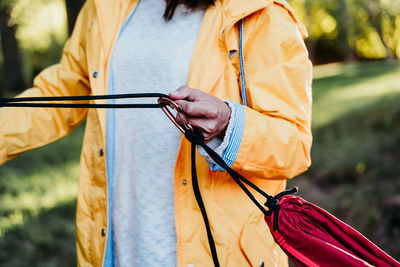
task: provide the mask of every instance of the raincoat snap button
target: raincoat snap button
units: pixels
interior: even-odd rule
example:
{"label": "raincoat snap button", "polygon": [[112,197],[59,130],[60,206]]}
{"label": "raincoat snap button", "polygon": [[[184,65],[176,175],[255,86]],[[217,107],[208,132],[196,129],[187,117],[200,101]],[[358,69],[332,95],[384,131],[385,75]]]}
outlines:
{"label": "raincoat snap button", "polygon": [[187,180],[185,179],[183,179],[182,182],[183,185],[187,185]]}
{"label": "raincoat snap button", "polygon": [[99,155],[101,158],[104,154],[104,150],[101,148],[99,151]]}
{"label": "raincoat snap button", "polygon": [[99,73],[100,72],[96,71],[93,73],[93,77],[96,78],[98,77]]}
{"label": "raincoat snap button", "polygon": [[93,24],[95,23],[95,19],[94,17],[91,21],[92,25]]}
{"label": "raincoat snap button", "polygon": [[103,228],[101,232],[101,235],[104,237],[106,234],[106,230]]}
{"label": "raincoat snap button", "polygon": [[264,261],[262,260],[260,260],[259,265],[260,267],[264,267]]}

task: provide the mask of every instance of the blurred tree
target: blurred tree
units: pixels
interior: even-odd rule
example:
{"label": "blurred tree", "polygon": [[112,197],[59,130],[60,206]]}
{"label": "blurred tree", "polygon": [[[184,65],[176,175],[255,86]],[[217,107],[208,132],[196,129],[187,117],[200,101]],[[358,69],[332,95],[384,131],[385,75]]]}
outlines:
{"label": "blurred tree", "polygon": [[336,24],[338,28],[337,30],[338,32],[337,36],[338,44],[340,46],[340,50],[343,54],[343,60],[348,61],[354,59],[354,54],[349,42],[351,30],[351,21],[349,13],[347,0],[339,0],[335,3],[337,4],[337,9],[332,12],[334,17],[340,22]]}
{"label": "blurred tree", "polygon": [[323,63],[333,61],[345,61],[352,60],[356,58],[365,59],[373,59],[396,58],[400,57],[400,0],[288,0],[295,10],[297,14],[307,27],[311,37],[306,41],[309,48],[310,56],[314,63]]}
{"label": "blurred tree", "polygon": [[63,45],[68,36],[72,31],[79,12],[85,0],[0,0],[0,28],[1,46],[2,52],[0,56],[0,65],[2,68],[0,80],[0,96],[5,94],[14,95],[31,85],[32,78],[48,66],[58,62],[60,57]]}
{"label": "blurred tree", "polygon": [[[63,46],[68,36],[67,19],[66,5],[65,0],[0,0],[0,7],[7,7],[7,25],[15,25],[14,30],[14,34],[15,43],[19,47],[20,57],[20,65],[22,69],[22,74],[28,86],[19,86],[19,90],[23,89],[32,85],[31,83],[34,77],[45,68],[59,61]],[[5,77],[9,76],[5,71],[4,65],[8,70],[10,64],[6,62],[6,58],[0,56],[0,65],[2,68],[0,80],[0,90],[4,89]],[[2,42],[6,41],[10,42],[10,37],[2,38]],[[16,63],[15,57],[11,55],[12,63]],[[15,95],[16,92],[8,91],[8,95]]]}
{"label": "blurred tree", "polygon": [[[305,19],[304,23],[307,25],[312,25],[311,17],[312,11],[312,0],[305,0],[303,6],[304,4],[305,14]],[[310,59],[313,61],[311,62],[316,62],[316,58],[315,43],[314,39],[308,38],[306,41],[307,46],[309,51]]]}
{"label": "blurred tree", "polygon": [[26,86],[24,79],[21,62],[21,59],[19,51],[18,44],[15,34],[15,25],[10,22],[10,13],[11,7],[5,3],[0,3],[0,29],[1,43],[3,58],[3,64],[4,72],[3,79],[4,83],[0,90],[0,96],[5,94],[4,90],[5,91],[15,94],[22,91]]}
{"label": "blurred tree", "polygon": [[[396,14],[391,13],[392,5],[388,6],[378,0],[379,1],[372,1],[362,2],[367,13],[372,27],[375,29],[379,36],[380,40],[385,47],[386,53],[388,58],[392,58],[396,56],[396,51],[391,48],[390,45],[385,37],[384,28],[390,25],[392,25],[395,20]],[[387,26],[383,24],[387,21]]]}
{"label": "blurred tree", "polygon": [[75,21],[79,13],[79,12],[85,1],[86,0],[65,0],[66,7],[68,20],[68,29],[69,35],[71,34],[75,23]]}

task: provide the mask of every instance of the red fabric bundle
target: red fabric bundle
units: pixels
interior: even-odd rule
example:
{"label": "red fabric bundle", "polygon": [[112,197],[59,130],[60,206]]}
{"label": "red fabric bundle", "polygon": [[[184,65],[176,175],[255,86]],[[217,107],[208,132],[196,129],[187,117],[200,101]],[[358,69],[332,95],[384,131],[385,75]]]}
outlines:
{"label": "red fabric bundle", "polygon": [[395,260],[380,249],[365,237],[355,230],[326,211],[315,205],[306,201],[298,196],[284,196],[279,200],[278,231],[274,231],[273,220],[277,214],[275,209],[269,216],[265,216],[265,220],[270,228],[275,240],[287,254],[291,260],[299,266],[400,266],[400,263]]}

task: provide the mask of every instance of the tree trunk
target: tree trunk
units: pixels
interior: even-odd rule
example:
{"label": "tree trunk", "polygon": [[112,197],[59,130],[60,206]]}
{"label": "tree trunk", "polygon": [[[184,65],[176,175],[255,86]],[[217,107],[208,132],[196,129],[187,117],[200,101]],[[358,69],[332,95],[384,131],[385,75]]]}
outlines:
{"label": "tree trunk", "polygon": [[[315,46],[315,40],[311,37],[309,37],[306,41],[307,49],[308,47],[309,56],[310,60],[315,64],[317,63],[317,58]],[[304,4],[306,12],[305,23],[308,25],[312,25],[313,21],[312,20],[312,6],[311,1],[313,0],[306,0]]]}
{"label": "tree trunk", "polygon": [[349,43],[350,36],[351,20],[351,19],[348,13],[348,7],[347,0],[339,0],[339,8],[335,17],[339,18],[338,19],[338,32],[339,32],[338,36],[339,44],[341,51],[343,54],[343,60],[346,61],[350,61],[354,60],[354,52],[352,48]]}
{"label": "tree trunk", "polygon": [[68,26],[69,34],[71,34],[73,30],[77,16],[78,16],[79,12],[83,5],[85,1],[86,0],[65,0],[67,13],[68,21]]}
{"label": "tree trunk", "polygon": [[[3,61],[4,69],[3,76],[4,85],[2,86],[5,91],[14,94],[16,94],[20,92],[25,89],[26,85],[24,79],[22,68],[21,59],[15,34],[15,25],[9,25],[10,14],[10,10],[6,7],[2,6],[0,9],[0,31],[2,50],[4,62]],[[0,96],[5,94],[4,90],[0,90]]]}

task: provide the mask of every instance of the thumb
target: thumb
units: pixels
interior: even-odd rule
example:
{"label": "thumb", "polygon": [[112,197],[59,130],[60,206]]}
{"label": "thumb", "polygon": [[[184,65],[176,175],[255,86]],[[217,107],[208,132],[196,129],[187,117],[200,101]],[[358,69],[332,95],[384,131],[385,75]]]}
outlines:
{"label": "thumb", "polygon": [[184,86],[183,86],[169,93],[169,97],[175,100],[182,100],[188,98],[189,94],[189,92],[188,87]]}

